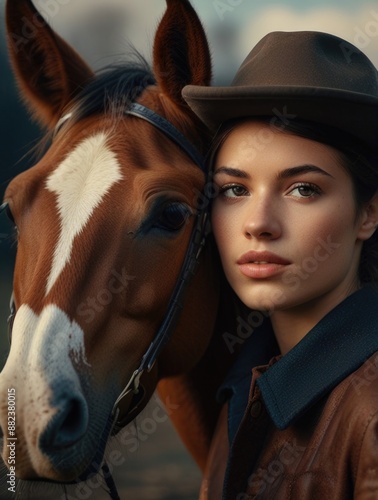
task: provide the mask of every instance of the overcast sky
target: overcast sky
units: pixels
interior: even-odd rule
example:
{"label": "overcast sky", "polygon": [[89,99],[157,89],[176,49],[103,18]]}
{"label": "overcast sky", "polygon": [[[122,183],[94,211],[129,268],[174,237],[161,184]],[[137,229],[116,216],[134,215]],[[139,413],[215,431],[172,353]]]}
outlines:
{"label": "overcast sky", "polygon": [[[378,67],[378,0],[285,0],[280,2],[269,0],[191,0],[208,33],[215,69],[215,78],[230,78],[249,51],[266,33],[276,30],[314,30],[330,32],[348,40],[363,50]],[[95,68],[104,66],[110,53],[121,55],[124,49],[126,38],[149,59],[151,51],[153,36],[157,23],[165,8],[165,0],[33,0],[36,6],[43,12],[59,33],[69,40]]]}

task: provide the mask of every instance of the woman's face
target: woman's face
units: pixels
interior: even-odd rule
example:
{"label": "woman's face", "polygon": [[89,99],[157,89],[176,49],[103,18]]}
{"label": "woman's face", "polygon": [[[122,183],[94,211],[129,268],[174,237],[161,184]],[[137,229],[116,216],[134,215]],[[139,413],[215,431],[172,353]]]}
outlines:
{"label": "woman's face", "polygon": [[364,214],[357,216],[352,182],[350,176],[342,166],[335,150],[331,147],[293,135],[278,131],[271,126],[254,121],[248,121],[237,126],[227,137],[217,154],[214,167],[214,180],[219,190],[212,209],[212,225],[227,279],[239,298],[250,308],[264,310],[280,310],[297,307],[315,301],[327,301],[335,305],[358,287],[357,273],[363,240],[366,236],[363,230]]}

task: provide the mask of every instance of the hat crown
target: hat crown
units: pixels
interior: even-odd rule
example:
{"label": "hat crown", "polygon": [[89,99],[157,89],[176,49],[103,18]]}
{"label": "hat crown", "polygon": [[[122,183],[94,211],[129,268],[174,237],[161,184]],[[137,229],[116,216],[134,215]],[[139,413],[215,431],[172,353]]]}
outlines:
{"label": "hat crown", "polygon": [[230,86],[275,87],[279,86],[324,88],[367,94],[378,98],[378,72],[369,59],[356,47],[348,42],[330,34],[319,32],[301,31],[303,32],[273,32],[266,35],[252,50],[241,65]]}
{"label": "hat crown", "polygon": [[284,124],[288,120],[304,120],[335,128],[359,139],[378,155],[378,72],[367,56],[352,44],[334,35],[321,32],[299,31],[295,32],[273,32],[268,34],[253,48],[240,67],[231,85],[221,87],[187,86],[183,89],[183,96],[197,116],[212,130],[216,131],[220,124],[232,119],[262,117],[272,117],[272,122],[280,121]]}

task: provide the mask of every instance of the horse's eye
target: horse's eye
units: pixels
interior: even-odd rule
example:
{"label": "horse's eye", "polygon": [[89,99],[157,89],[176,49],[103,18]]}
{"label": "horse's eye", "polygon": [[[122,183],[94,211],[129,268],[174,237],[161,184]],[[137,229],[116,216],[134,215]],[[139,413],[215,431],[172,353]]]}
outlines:
{"label": "horse's eye", "polygon": [[181,229],[185,225],[192,213],[189,207],[182,203],[176,202],[172,202],[165,205],[160,213],[159,217],[155,223],[154,226],[160,229],[173,232]]}
{"label": "horse's eye", "polygon": [[0,207],[0,213],[2,213],[4,211],[9,219],[10,219],[13,224],[15,224],[15,221],[12,213],[9,207],[9,205],[6,201],[6,203],[3,203]]}

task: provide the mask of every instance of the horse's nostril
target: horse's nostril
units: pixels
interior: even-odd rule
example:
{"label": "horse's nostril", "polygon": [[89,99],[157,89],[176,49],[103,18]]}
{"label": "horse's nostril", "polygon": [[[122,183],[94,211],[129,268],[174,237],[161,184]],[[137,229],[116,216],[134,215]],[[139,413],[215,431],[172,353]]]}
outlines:
{"label": "horse's nostril", "polygon": [[87,408],[84,401],[77,399],[72,399],[68,403],[64,413],[64,417],[60,426],[59,431],[57,434],[57,440],[62,439],[65,445],[67,441],[76,440],[81,437],[86,432],[88,418],[87,417]]}
{"label": "horse's nostril", "polygon": [[88,410],[87,405],[83,397],[79,396],[72,396],[60,402],[59,409],[47,426],[40,439],[41,448],[47,451],[56,450],[71,446],[80,440],[86,432],[88,424]]}

